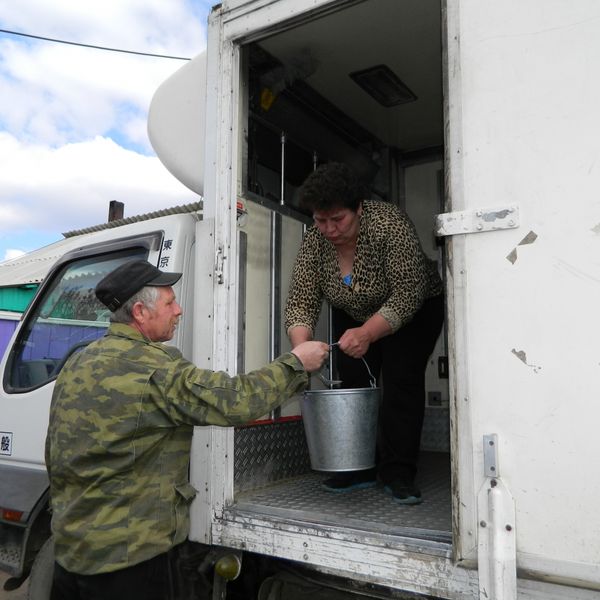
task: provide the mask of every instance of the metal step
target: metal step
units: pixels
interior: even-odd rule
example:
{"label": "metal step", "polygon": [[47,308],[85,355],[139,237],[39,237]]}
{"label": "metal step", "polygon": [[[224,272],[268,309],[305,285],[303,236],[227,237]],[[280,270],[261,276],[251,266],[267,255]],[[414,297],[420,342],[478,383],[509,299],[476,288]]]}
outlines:
{"label": "metal step", "polygon": [[323,473],[311,472],[279,481],[267,486],[239,493],[231,510],[238,514],[270,516],[325,526],[349,527],[370,532],[451,543],[452,524],[450,476],[450,462],[448,453],[422,452],[420,459],[417,483],[423,494],[423,503],[415,506],[398,505],[381,486],[344,493],[333,493],[321,488],[321,482],[329,476]]}

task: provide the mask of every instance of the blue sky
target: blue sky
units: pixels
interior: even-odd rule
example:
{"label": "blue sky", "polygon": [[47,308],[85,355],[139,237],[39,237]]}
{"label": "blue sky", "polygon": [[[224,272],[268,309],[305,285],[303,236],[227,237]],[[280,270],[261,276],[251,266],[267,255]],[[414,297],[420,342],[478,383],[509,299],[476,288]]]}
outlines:
{"label": "blue sky", "polygon": [[[125,217],[198,200],[198,196],[177,181],[162,165],[154,153],[146,133],[147,112],[153,93],[184,61],[140,56],[48,42],[0,33],[0,224],[0,262],[61,239],[64,232],[106,222],[110,200],[117,200],[125,203]],[[213,0],[11,0],[0,0],[0,29],[80,43],[171,56],[194,57],[206,47],[206,19]]]}

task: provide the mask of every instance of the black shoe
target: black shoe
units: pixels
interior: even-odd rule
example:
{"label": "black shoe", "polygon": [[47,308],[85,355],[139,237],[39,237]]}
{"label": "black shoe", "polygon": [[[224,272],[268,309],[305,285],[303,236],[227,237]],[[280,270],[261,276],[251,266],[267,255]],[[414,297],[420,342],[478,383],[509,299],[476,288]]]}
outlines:
{"label": "black shoe", "polygon": [[347,472],[342,472],[322,482],[322,486],[326,491],[336,493],[342,493],[374,487],[377,482],[375,469]]}
{"label": "black shoe", "polygon": [[416,486],[413,481],[405,479],[400,479],[385,485],[384,490],[391,494],[394,501],[400,504],[407,505],[414,505],[422,503],[422,496],[420,491]]}

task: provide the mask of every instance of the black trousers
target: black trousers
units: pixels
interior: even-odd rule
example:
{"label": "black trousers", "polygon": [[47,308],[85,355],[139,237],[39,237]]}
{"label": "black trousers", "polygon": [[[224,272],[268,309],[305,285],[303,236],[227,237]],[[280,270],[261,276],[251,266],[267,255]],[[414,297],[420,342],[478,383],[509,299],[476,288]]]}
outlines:
{"label": "black trousers", "polygon": [[[364,357],[373,375],[383,379],[383,390],[379,416],[377,448],[377,469],[379,478],[385,485],[400,479],[413,479],[416,475],[425,405],[425,374],[427,363],[440,333],[444,317],[444,303],[443,294],[425,301],[412,320],[396,332],[373,343]],[[342,388],[370,387],[368,372],[362,360],[352,358],[337,349],[336,354],[337,375],[342,381]],[[338,339],[347,329],[362,326],[343,311],[334,308],[332,312],[334,341]]]}
{"label": "black trousers", "polygon": [[172,600],[175,596],[173,577],[173,558],[170,553],[165,553],[131,567],[112,572],[93,575],[81,575],[69,572],[57,563],[55,565],[51,600]]}

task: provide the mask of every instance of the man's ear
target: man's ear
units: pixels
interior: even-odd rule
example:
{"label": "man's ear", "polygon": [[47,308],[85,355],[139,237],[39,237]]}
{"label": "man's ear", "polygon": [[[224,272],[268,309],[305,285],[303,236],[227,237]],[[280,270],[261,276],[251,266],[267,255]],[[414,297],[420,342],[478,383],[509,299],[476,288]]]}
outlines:
{"label": "man's ear", "polygon": [[145,320],[143,313],[144,305],[142,302],[136,302],[132,307],[131,313],[132,317],[135,321],[143,323]]}

